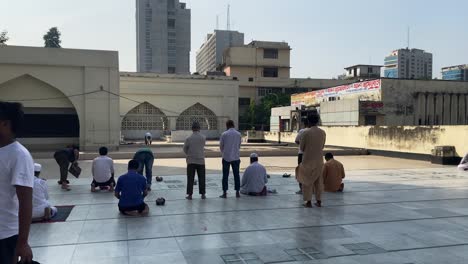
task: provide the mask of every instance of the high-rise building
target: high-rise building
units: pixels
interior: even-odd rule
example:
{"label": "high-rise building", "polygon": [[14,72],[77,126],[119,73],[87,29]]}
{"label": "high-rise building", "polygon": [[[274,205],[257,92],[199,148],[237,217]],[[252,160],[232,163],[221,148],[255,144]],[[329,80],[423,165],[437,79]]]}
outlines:
{"label": "high-rise building", "polygon": [[166,73],[177,74],[186,74],[190,72],[191,29],[191,10],[186,8],[186,4],[178,1],[180,0],[136,0],[136,16],[137,38],[137,72],[144,72]]}
{"label": "high-rise building", "polygon": [[244,34],[237,31],[221,30],[215,30],[214,33],[208,34],[205,41],[197,52],[196,61],[196,68],[197,72],[203,75],[207,74],[209,72],[222,71],[221,67],[223,60],[223,54],[226,49],[232,47],[244,46]]}
{"label": "high-rise building", "polygon": [[443,80],[465,81],[468,81],[468,64],[463,65],[451,66],[442,68],[442,76]]}
{"label": "high-rise building", "polygon": [[385,58],[384,68],[384,77],[387,78],[412,79],[432,79],[432,74],[433,56],[432,54],[419,49],[410,49],[406,48],[393,51],[390,55]]}

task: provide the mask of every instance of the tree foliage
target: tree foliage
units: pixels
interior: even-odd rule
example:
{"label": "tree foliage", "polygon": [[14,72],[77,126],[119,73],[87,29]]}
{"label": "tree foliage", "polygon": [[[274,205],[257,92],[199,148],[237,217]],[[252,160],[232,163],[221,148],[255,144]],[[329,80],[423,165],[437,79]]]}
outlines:
{"label": "tree foliage", "polygon": [[60,41],[61,34],[57,27],[53,27],[49,29],[49,30],[43,37],[45,43],[45,47],[48,48],[61,48],[61,39]]}
{"label": "tree foliage", "polygon": [[251,128],[260,129],[269,127],[270,125],[271,108],[282,106],[286,106],[290,105],[290,96],[285,94],[269,94],[261,99],[260,104],[256,104],[255,101],[252,101],[249,107],[249,110],[245,118]]}
{"label": "tree foliage", "polygon": [[0,34],[0,45],[6,45],[6,42],[9,40],[8,33],[7,31],[2,31]]}

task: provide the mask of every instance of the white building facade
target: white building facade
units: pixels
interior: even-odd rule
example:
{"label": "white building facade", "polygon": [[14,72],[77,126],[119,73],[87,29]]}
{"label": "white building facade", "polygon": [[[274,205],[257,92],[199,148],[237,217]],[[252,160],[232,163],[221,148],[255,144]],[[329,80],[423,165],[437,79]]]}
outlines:
{"label": "white building facade", "polygon": [[119,78],[118,53],[114,51],[79,50],[56,48],[46,48],[7,46],[0,46],[0,100],[5,101],[20,102],[24,105],[25,117],[24,131],[19,135],[19,140],[29,148],[42,150],[62,148],[71,144],[79,144],[82,150],[95,150],[102,146],[106,146],[112,149],[118,148],[120,127],[119,112]]}
{"label": "white building facade", "polygon": [[432,53],[425,52],[424,50],[416,49],[410,49],[401,49],[393,51],[390,55],[385,58],[384,67],[384,78],[411,79],[432,79],[433,71],[433,57]]}
{"label": "white building facade", "polygon": [[136,0],[137,63],[137,72],[148,72],[178,74],[188,74],[190,71],[191,29],[191,11],[186,8],[186,4],[178,1],[180,0]]}
{"label": "white building facade", "polygon": [[169,136],[173,138],[186,135],[191,132],[192,123],[197,120],[200,124],[202,132],[209,139],[217,139],[225,129],[225,122],[229,120],[238,121],[238,81],[228,77],[212,77],[192,75],[165,75],[134,73],[120,73],[121,96],[120,111],[122,136],[127,140],[141,140],[146,132],[151,132],[156,139],[165,136]]}
{"label": "white building facade", "polygon": [[222,71],[221,66],[223,62],[223,54],[226,49],[232,47],[238,47],[244,45],[244,34],[237,31],[215,30],[214,33],[208,34],[205,41],[197,52],[196,61],[196,69],[199,74],[205,75],[209,72]]}

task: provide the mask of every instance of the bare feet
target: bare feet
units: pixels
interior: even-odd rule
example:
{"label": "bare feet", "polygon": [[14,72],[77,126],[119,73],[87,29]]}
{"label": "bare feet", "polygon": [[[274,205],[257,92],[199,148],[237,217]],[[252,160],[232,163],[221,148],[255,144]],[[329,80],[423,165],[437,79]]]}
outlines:
{"label": "bare feet", "polygon": [[239,191],[237,191],[236,194],[236,198],[240,198],[241,196]]}
{"label": "bare feet", "polygon": [[52,213],[51,209],[52,208],[48,207],[44,209],[44,220],[49,221],[51,219]]}
{"label": "bare feet", "polygon": [[321,201],[317,201],[314,205],[318,207],[322,207]]}
{"label": "bare feet", "polygon": [[218,197],[225,199],[227,198],[227,193],[226,192],[224,193],[220,196]]}
{"label": "bare feet", "polygon": [[305,203],[304,204],[303,206],[307,208],[312,208],[313,207],[311,201],[309,201]]}
{"label": "bare feet", "polygon": [[68,184],[65,183],[61,185],[61,189],[63,190],[70,191],[71,190]]}
{"label": "bare feet", "polygon": [[187,195],[186,198],[188,200],[192,200],[192,195]]}
{"label": "bare feet", "polygon": [[204,195],[201,195],[201,199],[205,200],[206,199],[206,195],[202,194]]}

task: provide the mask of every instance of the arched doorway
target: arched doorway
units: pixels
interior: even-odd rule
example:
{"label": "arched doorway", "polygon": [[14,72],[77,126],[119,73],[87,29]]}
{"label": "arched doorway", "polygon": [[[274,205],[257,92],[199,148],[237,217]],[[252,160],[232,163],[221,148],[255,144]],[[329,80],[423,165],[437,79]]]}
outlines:
{"label": "arched doorway", "polygon": [[196,103],[196,104],[188,108],[181,113],[177,119],[176,126],[176,130],[191,130],[192,122],[196,121],[200,122],[201,130],[218,130],[218,122],[217,117],[214,112],[200,103]]}
{"label": "arched doorway", "polygon": [[168,129],[168,119],[166,115],[158,108],[148,102],[144,102],[130,110],[125,116],[122,121],[122,125],[121,127],[124,138],[128,140],[133,140],[140,139],[144,138],[144,134],[147,132],[151,132],[154,138],[158,138],[164,135],[164,131]]}
{"label": "arched doorway", "polygon": [[80,123],[78,114],[70,98],[69,98],[58,89],[28,74],[26,74],[0,84],[0,100],[18,102],[23,104],[25,114],[23,127],[21,132],[18,136],[21,142],[31,149],[51,149],[63,147],[72,144],[79,144],[80,130]]}

